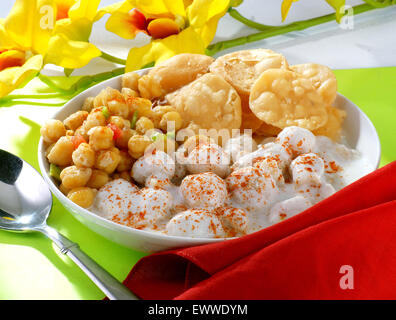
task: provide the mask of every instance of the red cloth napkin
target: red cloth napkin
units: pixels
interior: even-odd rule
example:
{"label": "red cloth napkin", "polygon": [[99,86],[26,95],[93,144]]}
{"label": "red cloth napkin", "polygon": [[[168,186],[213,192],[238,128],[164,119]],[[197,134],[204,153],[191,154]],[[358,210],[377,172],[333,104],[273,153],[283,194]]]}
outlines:
{"label": "red cloth napkin", "polygon": [[157,253],[142,258],[133,268],[124,283],[140,297],[144,299],[396,299],[396,161],[366,176],[302,213],[261,231],[236,239],[205,245]]}

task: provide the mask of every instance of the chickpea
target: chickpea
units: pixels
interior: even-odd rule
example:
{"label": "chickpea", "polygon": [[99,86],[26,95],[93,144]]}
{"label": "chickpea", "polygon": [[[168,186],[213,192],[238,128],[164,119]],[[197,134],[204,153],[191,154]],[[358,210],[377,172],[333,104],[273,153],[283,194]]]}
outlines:
{"label": "chickpea", "polygon": [[126,118],[128,118],[129,114],[129,109],[124,99],[120,100],[111,100],[107,102],[107,105],[111,114],[112,114]]}
{"label": "chickpea", "polygon": [[92,128],[98,126],[105,126],[106,124],[106,119],[101,110],[101,108],[94,108],[89,114],[85,122],[84,123],[84,128],[86,131],[87,132]]}
{"label": "chickpea", "polygon": [[110,179],[108,174],[104,171],[93,169],[92,172],[91,176],[88,182],[87,181],[87,186],[91,188],[99,189],[107,183]]}
{"label": "chickpea", "polygon": [[83,125],[76,129],[74,133],[75,136],[79,136],[83,137],[85,141],[89,141],[89,137],[88,132],[85,127],[85,125],[86,121],[84,121]]}
{"label": "chickpea", "polygon": [[111,116],[109,119],[109,123],[116,125],[118,128],[122,129],[126,128],[130,128],[130,121],[127,120],[119,116]]}
{"label": "chickpea", "polygon": [[66,134],[66,130],[64,125],[60,120],[50,119],[51,120],[47,120],[41,128],[40,133],[43,138],[44,142],[49,143],[53,143],[57,141],[58,139]]}
{"label": "chickpea", "polygon": [[70,166],[63,169],[60,174],[61,181],[65,188],[67,188],[71,189],[85,186],[88,181],[89,180],[92,173],[92,169],[90,168],[85,168],[74,166]]}
{"label": "chickpea", "polygon": [[65,122],[63,122],[66,127],[74,131],[83,124],[83,122],[87,119],[88,115],[88,112],[86,111],[78,111],[72,114],[63,121]]}
{"label": "chickpea", "polygon": [[164,114],[169,112],[176,111],[175,108],[169,105],[159,105],[161,106],[156,106],[153,110],[153,116],[150,118],[154,121],[155,127],[159,128],[160,122]]}
{"label": "chickpea", "polygon": [[131,157],[128,152],[122,151],[120,151],[120,161],[118,165],[116,170],[119,172],[120,172],[132,169],[131,168],[133,163],[133,159]]}
{"label": "chickpea", "polygon": [[167,131],[177,131],[182,127],[183,121],[179,113],[175,111],[171,111],[164,114],[161,119],[159,126],[162,130]]}
{"label": "chickpea", "polygon": [[55,145],[55,143],[54,143],[50,145],[46,148],[45,153],[45,154],[47,158],[49,154],[52,149]]}
{"label": "chickpea", "polygon": [[135,97],[139,97],[139,93],[135,90],[130,88],[124,88],[126,87],[122,88],[121,92],[124,97],[124,98],[126,101],[131,98]]}
{"label": "chickpea", "polygon": [[94,99],[93,97],[90,97],[86,98],[83,104],[82,109],[84,111],[90,112],[93,109],[94,105]]}
{"label": "chickpea", "polygon": [[92,148],[92,149],[96,151],[99,150],[108,149],[114,146],[114,142],[113,138],[114,134],[112,130],[108,127],[100,126],[96,126],[98,127],[91,128],[88,133],[89,137],[89,144]]}
{"label": "chickpea", "polygon": [[94,99],[94,107],[96,108],[104,106],[107,106],[107,102],[111,100],[116,99],[118,93],[119,94],[121,93],[117,90],[113,88],[109,87],[108,87],[104,89],[100,91],[100,92]]}
{"label": "chickpea", "polygon": [[67,195],[70,190],[71,189],[67,188],[62,184],[60,184],[59,189],[63,194],[67,196]]}
{"label": "chickpea", "polygon": [[81,143],[75,151],[73,152],[72,157],[74,164],[79,167],[86,167],[90,168],[94,165],[95,161],[95,153],[94,151],[89,144],[85,143]]}
{"label": "chickpea", "polygon": [[154,123],[148,118],[144,116],[143,116],[139,118],[136,123],[136,130],[139,134],[143,134],[147,132],[146,131],[153,129],[154,129]]}
{"label": "chickpea", "polygon": [[74,150],[74,146],[72,142],[72,137],[68,136],[64,136],[59,139],[51,149],[48,154],[47,158],[48,158],[49,162],[55,164],[59,166],[67,166],[71,164],[72,162],[72,154]]}
{"label": "chickpea", "polygon": [[128,88],[138,91],[138,81],[140,77],[137,73],[133,72],[131,72],[124,74],[122,77],[121,84],[122,88]]}
{"label": "chickpea", "polygon": [[113,173],[116,169],[121,159],[119,149],[115,148],[112,148],[108,150],[103,150],[99,151],[96,160],[95,167],[100,170],[102,170],[109,174]]}
{"label": "chickpea", "polygon": [[154,113],[158,114],[161,118],[166,112],[176,111],[176,110],[173,106],[169,105],[158,105],[153,109]]}
{"label": "chickpea", "polygon": [[130,99],[130,103],[129,105],[130,111],[130,115],[131,117],[136,110],[138,111],[139,118],[141,116],[149,117],[153,115],[153,110],[151,109],[152,105],[151,101],[147,99],[137,97],[139,98]]}
{"label": "chickpea", "polygon": [[150,138],[146,136],[140,135],[134,135],[129,139],[128,144],[128,151],[132,158],[137,159],[141,157],[144,153],[147,147],[151,145],[152,142]]}
{"label": "chickpea", "polygon": [[118,90],[108,87],[102,90],[97,97],[95,97],[94,103],[95,107],[107,106],[111,114],[127,118],[129,114],[129,109],[127,105],[123,95]]}
{"label": "chickpea", "polygon": [[136,131],[129,128],[126,128],[121,131],[121,135],[116,139],[116,146],[121,149],[127,149],[128,147],[128,142],[129,140],[132,136],[137,134],[137,132]]}
{"label": "chickpea", "polygon": [[86,187],[78,187],[80,188],[75,188],[69,191],[67,197],[76,204],[84,208],[89,208],[93,203],[96,194],[94,190],[90,188]]}

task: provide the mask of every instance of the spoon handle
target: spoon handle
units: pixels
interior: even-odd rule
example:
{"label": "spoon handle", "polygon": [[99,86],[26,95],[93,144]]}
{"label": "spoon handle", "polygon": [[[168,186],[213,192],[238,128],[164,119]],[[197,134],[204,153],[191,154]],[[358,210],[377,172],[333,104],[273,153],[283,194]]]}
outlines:
{"label": "spoon handle", "polygon": [[46,225],[34,230],[41,232],[49,238],[60,248],[61,252],[71,258],[85,273],[106,295],[110,300],[138,300],[138,298],[125,286],[105,270],[86,254],[79,248],[78,244],[71,241],[54,229]]}

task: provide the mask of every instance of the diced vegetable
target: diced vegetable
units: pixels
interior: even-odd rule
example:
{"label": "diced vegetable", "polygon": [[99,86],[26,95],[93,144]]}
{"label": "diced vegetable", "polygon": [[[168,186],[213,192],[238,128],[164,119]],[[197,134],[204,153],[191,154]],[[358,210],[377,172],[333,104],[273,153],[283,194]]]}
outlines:
{"label": "diced vegetable", "polygon": [[160,132],[154,132],[151,136],[151,140],[154,141],[161,140],[159,139],[164,139],[164,140],[166,139],[166,135]]}
{"label": "diced vegetable", "polygon": [[113,132],[113,139],[116,140],[122,135],[122,130],[114,124],[111,123],[106,126],[109,127]]}
{"label": "diced vegetable", "polygon": [[103,106],[101,110],[103,115],[107,120],[110,116],[110,113],[108,108],[106,107],[108,106],[104,106],[104,108]]}
{"label": "diced vegetable", "polygon": [[50,165],[50,172],[49,170],[50,176],[59,181],[61,181],[60,177],[61,169],[56,165],[52,163]]}
{"label": "diced vegetable", "polygon": [[135,129],[136,123],[138,119],[138,110],[135,110],[132,117],[131,122],[131,129]]}

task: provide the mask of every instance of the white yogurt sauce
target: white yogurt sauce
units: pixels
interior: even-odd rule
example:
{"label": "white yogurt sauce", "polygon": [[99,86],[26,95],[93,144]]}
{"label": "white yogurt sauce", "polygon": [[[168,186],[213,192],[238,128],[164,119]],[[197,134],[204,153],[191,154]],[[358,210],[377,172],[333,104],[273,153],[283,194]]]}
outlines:
{"label": "white yogurt sauce", "polygon": [[[244,135],[230,139],[223,148],[216,146],[211,148],[201,143],[187,155],[178,154],[173,159],[160,150],[145,155],[136,162],[132,169],[132,176],[140,187],[122,179],[113,180],[99,190],[91,210],[107,219],[139,229],[179,236],[214,238],[232,237],[254,232],[295,215],[301,212],[370,172],[370,164],[356,151],[322,136],[315,137],[310,131],[297,127],[287,127],[274,139],[264,139],[262,143],[257,145],[251,138]],[[202,163],[202,159],[211,159],[212,163]],[[175,185],[176,181],[181,181],[181,185]]]}

